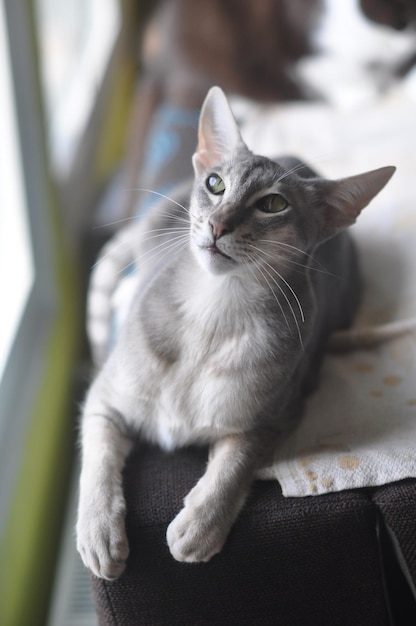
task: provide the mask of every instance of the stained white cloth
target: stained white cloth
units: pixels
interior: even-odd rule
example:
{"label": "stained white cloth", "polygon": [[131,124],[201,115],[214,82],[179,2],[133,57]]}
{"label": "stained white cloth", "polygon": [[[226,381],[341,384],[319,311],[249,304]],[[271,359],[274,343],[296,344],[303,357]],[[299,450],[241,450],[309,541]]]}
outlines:
{"label": "stained white cloth", "polygon": [[308,162],[323,175],[329,178],[343,177],[387,165],[397,165],[397,171],[387,186],[363,212],[352,231],[358,245],[365,282],[364,297],[353,329],[341,340],[345,344],[350,339],[353,347],[345,352],[329,353],[324,360],[320,387],[308,400],[304,417],[299,426],[277,450],[273,466],[262,472],[260,477],[278,479],[285,496],[306,496],[352,488],[378,486],[416,475],[416,95],[405,83],[355,108],[336,108],[332,105],[316,104],[262,108],[241,104],[237,108],[243,120],[243,136],[252,150],[265,155],[292,154]]}

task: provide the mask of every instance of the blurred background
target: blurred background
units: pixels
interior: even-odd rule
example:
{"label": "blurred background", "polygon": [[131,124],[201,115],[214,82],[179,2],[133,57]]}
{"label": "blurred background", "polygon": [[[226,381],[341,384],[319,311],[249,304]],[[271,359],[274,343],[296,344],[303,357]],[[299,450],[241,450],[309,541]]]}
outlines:
{"label": "blurred background", "polygon": [[[86,576],[74,549],[77,462],[76,447],[78,410],[90,374],[89,355],[84,328],[84,307],[89,271],[102,244],[116,229],[118,221],[134,215],[141,200],[136,189],[145,183],[154,187],[173,170],[169,161],[158,171],[145,172],[160,107],[168,106],[195,113],[188,124],[181,175],[191,173],[189,158],[196,142],[197,113],[208,88],[217,83],[230,95],[250,146],[257,143],[266,152],[276,146],[295,149],[298,157],[338,153],[352,168],[356,156],[345,136],[340,146],[339,134],[326,135],[334,128],[332,114],[363,124],[373,118],[372,139],[382,162],[369,164],[369,168],[391,163],[386,127],[397,141],[395,118],[401,116],[399,144],[406,146],[403,168],[412,171],[416,130],[412,115],[416,101],[416,4],[415,0],[171,0],[165,2],[130,0],[0,0],[0,294],[0,624],[10,626],[41,625],[60,626],[96,624]],[[289,132],[292,114],[305,120],[304,131],[288,142],[281,125]],[[335,170],[328,156],[327,174]]]}

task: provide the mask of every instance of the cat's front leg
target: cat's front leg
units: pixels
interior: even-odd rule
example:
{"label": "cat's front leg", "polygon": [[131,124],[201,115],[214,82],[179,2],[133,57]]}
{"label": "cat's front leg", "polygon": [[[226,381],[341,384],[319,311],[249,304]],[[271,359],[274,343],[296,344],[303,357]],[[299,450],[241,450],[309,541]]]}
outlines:
{"label": "cat's front leg", "polygon": [[104,410],[100,413],[86,413],[83,418],[81,434],[82,452],[82,462],[77,527],[77,548],[85,565],[96,576],[110,580],[117,578],[124,570],[129,550],[125,529],[125,502],[122,485],[122,470],[127,456],[132,446],[132,441],[128,436],[122,418],[115,413]]}
{"label": "cat's front leg", "polygon": [[255,447],[245,435],[222,438],[214,447],[205,473],[185,499],[184,507],[168,527],[167,540],[171,553],[176,560],[186,562],[205,562],[221,550],[248,493],[257,463],[257,456]]}

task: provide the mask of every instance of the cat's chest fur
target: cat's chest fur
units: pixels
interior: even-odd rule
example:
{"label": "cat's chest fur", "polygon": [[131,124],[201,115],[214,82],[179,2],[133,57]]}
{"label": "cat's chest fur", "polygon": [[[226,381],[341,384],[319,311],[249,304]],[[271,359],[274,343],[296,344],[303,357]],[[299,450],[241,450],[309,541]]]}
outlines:
{"label": "cat's chest fur", "polygon": [[253,419],[261,407],[261,399],[279,367],[275,357],[276,340],[271,341],[270,320],[265,306],[260,305],[262,288],[254,283],[227,277],[213,277],[194,268],[162,276],[142,301],[137,313],[134,333],[141,336],[140,359],[147,364],[144,368],[130,367],[128,371],[135,372],[132,382],[136,397],[145,398],[147,418],[142,426],[150,438],[167,449],[193,442],[211,442],[220,436],[252,428]]}

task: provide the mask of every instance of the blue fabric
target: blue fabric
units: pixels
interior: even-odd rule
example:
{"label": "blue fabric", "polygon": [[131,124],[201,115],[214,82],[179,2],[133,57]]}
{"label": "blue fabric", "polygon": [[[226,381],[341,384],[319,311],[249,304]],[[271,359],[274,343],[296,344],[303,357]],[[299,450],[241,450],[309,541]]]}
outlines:
{"label": "blue fabric", "polygon": [[[159,107],[154,116],[149,130],[145,154],[145,161],[139,177],[139,184],[162,194],[169,195],[170,190],[180,182],[179,172],[191,171],[191,155],[197,140],[197,132],[199,117],[199,111],[195,109],[188,109],[165,104]],[[161,198],[155,194],[145,192],[137,208],[137,216],[141,217]]]}

